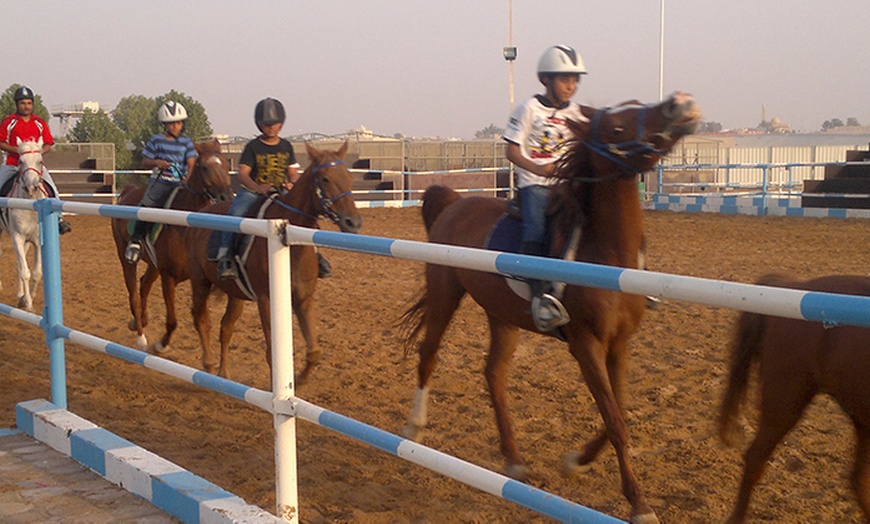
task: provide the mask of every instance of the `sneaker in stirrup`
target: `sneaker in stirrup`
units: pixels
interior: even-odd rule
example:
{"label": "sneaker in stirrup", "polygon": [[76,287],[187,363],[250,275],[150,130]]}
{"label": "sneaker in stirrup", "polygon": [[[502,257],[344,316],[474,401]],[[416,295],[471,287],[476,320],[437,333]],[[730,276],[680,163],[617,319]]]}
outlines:
{"label": "sneaker in stirrup", "polygon": [[218,278],[221,280],[229,280],[238,278],[238,274],[233,259],[229,256],[219,258],[217,269]]}
{"label": "sneaker in stirrup", "polygon": [[59,234],[62,235],[71,232],[72,230],[71,224],[63,218],[59,218],[58,225],[59,230]]}
{"label": "sneaker in stirrup", "polygon": [[128,263],[135,264],[139,261],[141,252],[141,246],[139,242],[131,240],[128,244],[125,251],[125,257]]}
{"label": "sneaker in stirrup", "polygon": [[537,329],[543,332],[547,332],[570,322],[570,317],[563,305],[557,298],[549,294],[545,293],[539,297],[533,297],[531,303],[531,311],[534,323]]}

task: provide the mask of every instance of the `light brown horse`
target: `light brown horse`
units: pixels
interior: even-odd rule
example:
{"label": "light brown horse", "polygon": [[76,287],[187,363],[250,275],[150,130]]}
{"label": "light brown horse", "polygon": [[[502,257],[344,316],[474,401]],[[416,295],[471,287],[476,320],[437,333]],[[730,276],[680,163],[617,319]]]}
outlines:
{"label": "light brown horse", "polygon": [[[151,350],[158,354],[168,352],[170,338],[177,326],[175,306],[175,290],[178,284],[188,278],[187,250],[182,226],[164,225],[155,245],[156,261],[144,249],[142,259],[146,264],[146,272],[137,281],[137,265],[129,264],[125,258],[125,248],[130,239],[127,219],[112,219],[112,232],[124,276],[132,318],[129,323],[129,330],[137,332],[137,346],[141,351]],[[198,155],[194,169],[186,183],[177,194],[170,209],[186,211],[196,211],[215,201],[230,201],[233,196],[229,170],[229,160],[222,154],[218,140],[195,143]],[[148,325],[147,300],[157,276],[161,277],[162,289],[166,310],[165,333],[150,349],[143,329]],[[130,185],[122,190],[118,204],[137,206],[147,188]]]}
{"label": "light brown horse", "polygon": [[[357,210],[351,193],[352,177],[344,162],[348,146],[346,141],[338,151],[319,150],[305,143],[311,163],[290,191],[279,197],[266,209],[263,219],[284,219],[296,226],[316,228],[319,216],[327,216],[344,232],[357,233],[362,225],[362,219]],[[206,371],[228,377],[228,350],[235,324],[249,298],[234,280],[218,280],[216,263],[208,259],[207,246],[211,230],[191,227],[187,237],[193,297],[192,311],[194,323],[199,335],[203,354],[203,366]],[[320,357],[316,327],[315,291],[318,275],[317,255],[314,246],[294,245],[291,249],[292,306],[307,346],[306,365],[296,378],[297,386],[304,382]],[[245,267],[255,295],[266,344],[266,358],[271,367],[271,311],[268,268],[267,240],[258,236],[253,242]],[[207,299],[214,289],[222,290],[228,297],[226,309],[221,321],[220,340],[220,361],[216,360],[210,341],[210,322]],[[229,204],[215,204],[202,211],[225,214]],[[253,217],[260,207],[255,204],[248,214]]]}
{"label": "light brown horse", "polygon": [[[647,106],[628,104],[609,110],[582,109],[587,121],[569,123],[576,139],[558,168],[558,176],[566,180],[555,186],[552,197],[558,210],[556,241],[552,253],[559,253],[573,232],[583,230],[568,259],[637,269],[643,234],[637,175],[652,168],[684,135],[693,132],[701,118],[694,100],[686,94],[676,93],[663,102]],[[425,330],[419,349],[418,385],[412,412],[402,434],[415,439],[426,424],[427,385],[436,363],[436,356],[443,334],[466,292],[488,313],[491,339],[485,374],[495,412],[507,474],[519,480],[528,480],[528,472],[517,445],[507,403],[506,386],[510,359],[515,349],[519,328],[535,331],[527,300],[511,291],[504,276],[431,264],[426,266],[426,286],[422,298],[404,315],[404,326],[409,332],[408,343],[412,343]],[[589,287],[567,286],[561,299],[572,320],[561,330],[604,419],[605,429],[586,444],[584,451],[569,459],[573,469],[593,461],[608,440],[614,445],[619,460],[623,492],[632,506],[632,520],[639,522],[657,522],[654,512],[645,500],[634,473],[628,451],[628,437],[623,411],[625,371],[629,338],[637,328],[645,308],[645,297]],[[482,248],[489,233],[507,209],[505,200],[480,197],[459,198],[454,191],[434,185],[424,193],[423,214],[430,242]]]}
{"label": "light brown horse", "polygon": [[[720,436],[726,443],[735,444],[739,435],[738,418],[746,395],[751,369],[758,363],[761,390],[760,419],[757,434],[745,454],[745,465],[735,507],[729,519],[731,523],[742,522],[747,512],[752,490],[763,474],[767,462],[777,445],[799,420],[810,402],[818,393],[825,393],[833,397],[853,422],[857,439],[856,454],[851,484],[866,520],[870,522],[870,328],[850,326],[825,327],[822,323],[743,312],[739,318],[732,341],[729,380],[722,404],[719,421]],[[756,282],[761,285],[834,293],[870,296],[870,276],[827,276],[803,282],[782,274],[770,274]]]}

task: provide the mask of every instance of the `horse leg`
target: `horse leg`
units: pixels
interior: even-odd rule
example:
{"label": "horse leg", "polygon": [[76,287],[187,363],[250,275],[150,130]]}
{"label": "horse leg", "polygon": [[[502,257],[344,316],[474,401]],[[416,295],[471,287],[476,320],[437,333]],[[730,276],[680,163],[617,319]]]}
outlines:
{"label": "horse leg", "polygon": [[[606,361],[608,376],[617,403],[624,418],[624,410],[626,394],[627,347],[628,339],[616,343],[613,350],[608,355]],[[606,427],[584,445],[582,452],[569,452],[565,457],[563,463],[564,468],[563,473],[570,477],[575,477],[589,469],[589,465],[600,453],[609,440]]]}
{"label": "horse leg", "polygon": [[216,365],[210,342],[210,317],[208,309],[208,301],[211,290],[211,283],[206,279],[201,279],[191,278],[192,296],[192,305],[191,312],[195,328],[199,336],[202,351],[203,369],[208,373],[214,374]]}
{"label": "horse leg", "polygon": [[[177,319],[175,305],[175,292],[178,282],[175,277],[166,272],[161,278],[162,291],[166,310],[165,331],[160,340],[154,343],[153,349],[155,354],[164,355],[170,351],[169,342],[171,337],[177,326]],[[145,308],[145,300],[143,297],[143,311]]]}
{"label": "horse leg", "polygon": [[220,337],[220,364],[218,372],[219,376],[229,379],[228,364],[228,354],[229,346],[234,330],[234,326],[244,309],[245,302],[243,300],[228,296],[225,312],[221,320]]}
{"label": "horse leg", "polygon": [[[139,324],[143,330],[148,324],[148,307],[147,302],[154,284],[160,274],[158,268],[149,264],[146,264],[146,270],[140,280],[139,289],[141,309]],[[135,275],[135,264],[132,267]]]}
{"label": "horse leg", "polygon": [[[269,295],[260,295],[257,300],[258,311],[265,340],[265,355],[270,371],[270,383],[272,383],[273,374],[272,357],[271,324],[271,304]],[[274,384],[272,384],[273,389],[274,391]]]}
{"label": "horse leg", "polygon": [[529,480],[528,469],[519,452],[507,403],[506,391],[510,360],[516,348],[518,333],[516,328],[507,324],[488,314],[491,339],[490,349],[487,358],[485,374],[494,410],[500,438],[500,449],[507,462],[505,471],[509,477],[525,482]]}
{"label": "horse leg", "polygon": [[306,382],[311,371],[318,365],[321,354],[317,338],[316,321],[316,304],[313,295],[309,295],[308,297],[299,299],[292,302],[294,312],[299,323],[299,326],[306,343],[306,359],[305,364],[301,372],[296,374],[295,382],[297,387]]}
{"label": "horse leg", "polygon": [[761,415],[757,434],[744,455],[744,469],[734,510],[728,520],[729,524],[743,522],[747,512],[753,488],[760,479],[765,469],[767,461],[779,443],[798,421],[817,391],[808,379],[792,373],[784,373],[775,366],[767,368],[762,364],[762,382]]}
{"label": "horse leg", "polygon": [[12,236],[14,250],[17,258],[18,280],[18,290],[17,295],[18,303],[17,307],[22,308],[28,311],[33,311],[32,298],[29,287],[30,273],[26,258],[27,252],[27,246],[23,238],[19,235]]}
{"label": "horse leg", "polygon": [[42,261],[41,263],[42,254],[38,242],[33,242],[32,244],[34,251],[34,257],[33,268],[31,271],[31,287],[30,285],[31,292],[31,296],[33,296],[38,288],[43,276]]}
{"label": "horse leg", "polygon": [[860,425],[854,420],[856,429],[857,442],[855,464],[851,479],[851,483],[860,507],[866,520],[870,522],[870,429]]}
{"label": "horse leg", "polygon": [[615,449],[622,481],[622,491],[632,508],[631,523],[659,523],[655,513],[646,501],[633,470],[632,461],[629,455],[629,437],[622,410],[615,391],[619,388],[611,382],[608,361],[610,351],[620,352],[625,349],[620,347],[608,347],[590,333],[583,333],[577,337],[573,337],[568,341],[571,352],[580,365],[581,371],[603,419],[609,440]]}
{"label": "horse leg", "polygon": [[465,292],[455,277],[451,279],[446,272],[453,270],[443,266],[427,266],[427,278],[426,301],[422,322],[425,327],[425,333],[418,350],[420,360],[418,366],[418,386],[415,392],[412,410],[407,422],[401,431],[402,436],[412,440],[418,440],[421,431],[427,424],[428,382],[437,362],[437,352],[444,333]]}

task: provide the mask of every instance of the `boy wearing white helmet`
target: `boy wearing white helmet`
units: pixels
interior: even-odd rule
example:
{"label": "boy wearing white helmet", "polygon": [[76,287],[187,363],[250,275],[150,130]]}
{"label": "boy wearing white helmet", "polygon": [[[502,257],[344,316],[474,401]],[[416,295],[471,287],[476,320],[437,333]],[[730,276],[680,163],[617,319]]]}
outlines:
{"label": "boy wearing white helmet", "polygon": [[[503,137],[507,142],[506,157],[515,167],[522,219],[521,249],[524,255],[547,256],[545,243],[546,229],[546,211],[550,186],[559,181],[552,177],[555,163],[565,153],[567,142],[573,137],[566,120],[586,121],[577,104],[571,100],[586,69],[581,56],[572,47],[557,45],[548,48],[540,58],[537,69],[538,78],[545,88],[545,93],[533,96],[516,107],[510,117]],[[568,322],[570,318],[559,300],[544,291],[547,283],[530,279],[529,283],[532,294],[531,311],[536,327],[542,331],[549,331]]]}
{"label": "boy wearing white helmet", "polygon": [[[143,167],[154,170],[149,185],[139,205],[145,207],[162,207],[171,192],[189,176],[193,169],[197,155],[193,141],[183,134],[184,122],[188,116],[182,104],[171,101],[162,103],[158,111],[158,120],[164,125],[164,132],[153,136],[146,145],[142,153],[143,158],[142,163]],[[131,239],[126,248],[125,257],[130,264],[138,263],[141,251],[141,242],[151,225],[150,223],[137,221]]]}

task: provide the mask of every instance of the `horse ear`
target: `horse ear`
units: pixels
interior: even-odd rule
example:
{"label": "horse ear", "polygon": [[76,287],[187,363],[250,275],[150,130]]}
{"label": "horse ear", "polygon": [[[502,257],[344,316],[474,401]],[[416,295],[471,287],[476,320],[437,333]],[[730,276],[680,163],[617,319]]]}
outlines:
{"label": "horse ear", "polygon": [[315,158],[319,157],[320,153],[319,151],[312,146],[310,144],[308,141],[305,141],[306,152],[307,151],[310,158]]}
{"label": "horse ear", "polygon": [[345,156],[348,149],[348,142],[346,139],[345,141],[338,151],[338,156],[343,159]]}
{"label": "horse ear", "polygon": [[203,151],[203,144],[200,142],[195,142],[194,145],[196,151],[198,155],[201,155]]}
{"label": "horse ear", "polygon": [[44,141],[42,137],[43,136],[39,136],[37,142],[39,148],[40,148],[44,145]]}

